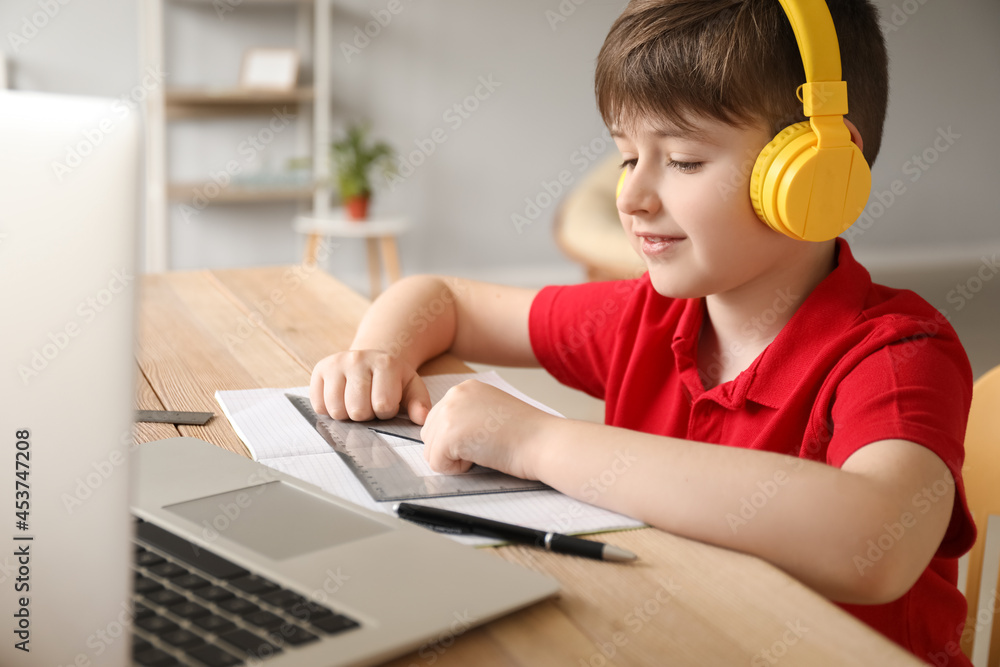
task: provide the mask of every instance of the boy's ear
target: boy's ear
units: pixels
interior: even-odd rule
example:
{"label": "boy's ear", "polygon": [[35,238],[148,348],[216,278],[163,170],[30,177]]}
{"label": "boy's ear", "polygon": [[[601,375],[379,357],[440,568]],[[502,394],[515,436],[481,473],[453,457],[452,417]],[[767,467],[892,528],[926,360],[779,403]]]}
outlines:
{"label": "boy's ear", "polygon": [[845,124],[848,128],[851,134],[852,143],[853,141],[863,153],[863,140],[859,131],[852,121],[851,121],[846,118],[844,120]]}

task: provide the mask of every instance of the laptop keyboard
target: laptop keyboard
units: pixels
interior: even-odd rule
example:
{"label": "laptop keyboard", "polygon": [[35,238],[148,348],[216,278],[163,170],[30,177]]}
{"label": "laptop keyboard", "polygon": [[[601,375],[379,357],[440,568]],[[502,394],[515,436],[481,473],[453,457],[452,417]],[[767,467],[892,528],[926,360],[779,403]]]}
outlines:
{"label": "laptop keyboard", "polygon": [[178,665],[205,667],[227,667],[256,663],[360,626],[356,621],[280,586],[153,524],[137,519],[134,567],[135,620],[133,630],[133,662],[144,667],[171,667]]}

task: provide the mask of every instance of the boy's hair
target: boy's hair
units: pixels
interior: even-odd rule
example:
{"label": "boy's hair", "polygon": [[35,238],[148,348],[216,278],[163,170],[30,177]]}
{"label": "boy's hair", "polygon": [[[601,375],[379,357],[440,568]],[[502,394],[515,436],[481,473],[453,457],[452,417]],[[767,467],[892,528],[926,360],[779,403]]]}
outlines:
{"label": "boy's hair", "polygon": [[[623,128],[641,118],[660,118],[689,131],[692,116],[704,116],[740,127],[763,121],[774,135],[792,123],[807,120],[795,89],[806,81],[801,56],[790,22],[777,0],[632,0],[611,28],[597,59],[595,86],[599,110],[608,127]],[[848,88],[849,113],[846,117],[856,125],[864,141],[864,156],[871,166],[880,149],[888,95],[888,58],[876,8],[867,0],[827,0],[840,45],[843,76]]]}

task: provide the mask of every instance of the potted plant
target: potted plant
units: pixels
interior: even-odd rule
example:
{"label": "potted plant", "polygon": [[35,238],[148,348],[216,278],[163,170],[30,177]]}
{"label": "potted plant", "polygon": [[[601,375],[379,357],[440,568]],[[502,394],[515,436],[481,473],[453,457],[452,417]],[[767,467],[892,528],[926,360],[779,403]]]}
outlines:
{"label": "potted plant", "polygon": [[331,145],[331,161],[342,201],[346,208],[349,218],[360,221],[366,218],[369,203],[373,190],[369,174],[373,168],[380,168],[385,175],[394,173],[395,167],[392,160],[395,151],[383,141],[371,142],[368,135],[370,127],[366,124],[353,124],[348,127],[345,136]]}

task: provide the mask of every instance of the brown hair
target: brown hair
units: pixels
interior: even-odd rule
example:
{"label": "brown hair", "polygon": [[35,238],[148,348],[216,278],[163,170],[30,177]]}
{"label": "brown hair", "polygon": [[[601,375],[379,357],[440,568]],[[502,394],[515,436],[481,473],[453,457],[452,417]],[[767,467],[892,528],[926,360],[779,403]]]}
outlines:
{"label": "brown hair", "polygon": [[[790,124],[806,120],[795,90],[806,81],[801,56],[789,21],[777,0],[632,0],[612,27],[598,56],[595,83],[598,107],[606,124],[613,128],[624,127],[642,117],[660,118],[689,131],[691,116],[700,115],[741,127],[763,121],[774,134]],[[849,113],[846,117],[857,126],[864,140],[864,154],[870,166],[879,152],[888,98],[888,58],[876,8],[867,0],[827,0],[840,43],[843,76],[848,85]]]}

